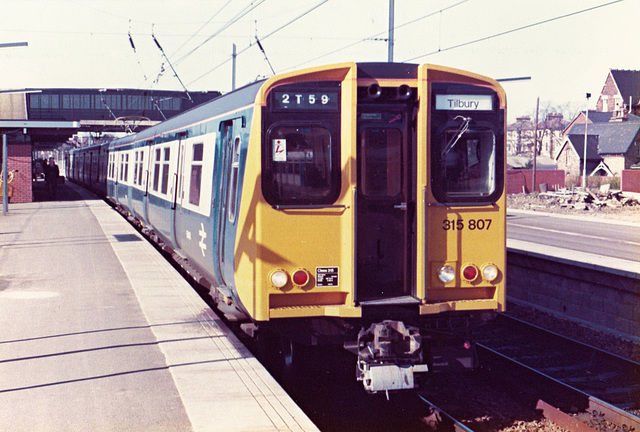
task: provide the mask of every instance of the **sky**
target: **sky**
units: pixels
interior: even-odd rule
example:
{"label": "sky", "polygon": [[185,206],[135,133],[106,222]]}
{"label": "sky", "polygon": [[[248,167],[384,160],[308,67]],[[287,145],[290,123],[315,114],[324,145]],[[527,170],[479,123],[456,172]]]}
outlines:
{"label": "sky", "polygon": [[[0,89],[49,88],[128,88],[199,91],[207,90],[230,91],[232,87],[232,46],[236,44],[237,58],[236,87],[279,73],[312,66],[346,61],[367,62],[384,62],[388,60],[389,0],[0,0],[0,44],[27,42],[27,47],[0,48]],[[534,115],[538,97],[541,112],[564,110],[573,115],[587,106],[586,93],[593,94],[588,106],[593,110],[610,68],[640,70],[640,57],[636,47],[640,0],[395,0],[394,62],[431,63],[468,70],[497,79],[527,77],[532,79],[504,82],[510,122],[520,115]]]}

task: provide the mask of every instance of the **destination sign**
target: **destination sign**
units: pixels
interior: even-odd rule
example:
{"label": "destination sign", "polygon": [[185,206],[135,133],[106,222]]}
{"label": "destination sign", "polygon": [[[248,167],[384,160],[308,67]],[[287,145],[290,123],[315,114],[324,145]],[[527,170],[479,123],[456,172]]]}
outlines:
{"label": "destination sign", "polygon": [[472,111],[493,111],[493,95],[472,95],[450,94],[436,94],[436,110]]}
{"label": "destination sign", "polygon": [[276,110],[303,110],[338,111],[338,92],[306,92],[300,91],[284,92],[274,91],[275,105]]}

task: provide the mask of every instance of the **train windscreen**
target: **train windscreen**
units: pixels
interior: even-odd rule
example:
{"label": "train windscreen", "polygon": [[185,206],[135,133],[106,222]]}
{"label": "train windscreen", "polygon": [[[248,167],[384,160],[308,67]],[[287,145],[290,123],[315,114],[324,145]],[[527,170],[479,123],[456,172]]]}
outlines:
{"label": "train windscreen", "polygon": [[332,204],[338,197],[340,190],[340,158],[339,83],[314,82],[280,86],[271,92],[265,112],[265,132],[263,142],[263,173],[262,180],[263,192],[267,201],[273,205],[317,205]]}

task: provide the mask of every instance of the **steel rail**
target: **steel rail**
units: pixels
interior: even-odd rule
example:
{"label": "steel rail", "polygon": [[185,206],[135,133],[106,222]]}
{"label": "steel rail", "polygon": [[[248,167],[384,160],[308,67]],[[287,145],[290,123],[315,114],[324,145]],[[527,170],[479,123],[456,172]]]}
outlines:
{"label": "steel rail", "polygon": [[514,317],[502,312],[497,312],[497,315],[505,319],[511,320],[523,325],[527,326],[554,336],[589,348],[593,350],[609,356],[617,358],[619,360],[635,366],[640,367],[640,363],[617,354],[609,352],[601,348],[577,340],[565,335],[553,331],[533,323],[528,322],[520,318]]}
{"label": "steel rail", "polygon": [[640,430],[640,417],[634,415],[587,393],[535,369],[525,364],[507,356],[480,343],[477,343],[476,346],[490,353],[538,375],[581,397],[585,398],[588,402],[588,410],[601,413],[606,420],[619,425],[626,425],[633,430]]}
{"label": "steel rail", "polygon": [[[435,414],[440,415],[439,424],[438,426],[443,425],[441,426],[450,427],[442,430],[452,430],[456,432],[475,432],[469,428],[459,421],[428,400],[424,397],[418,393],[418,397],[424,402],[429,405]],[[441,430],[439,426],[437,430]]]}

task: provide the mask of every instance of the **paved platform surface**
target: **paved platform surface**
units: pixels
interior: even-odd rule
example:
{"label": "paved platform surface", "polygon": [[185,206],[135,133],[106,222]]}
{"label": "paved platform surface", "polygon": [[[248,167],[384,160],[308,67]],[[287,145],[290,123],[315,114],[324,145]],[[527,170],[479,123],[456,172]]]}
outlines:
{"label": "paved platform surface", "polygon": [[0,217],[0,431],[309,431],[317,428],[175,270],[119,214],[93,195],[72,184],[65,184],[60,192],[61,201],[10,205],[8,214]]}

